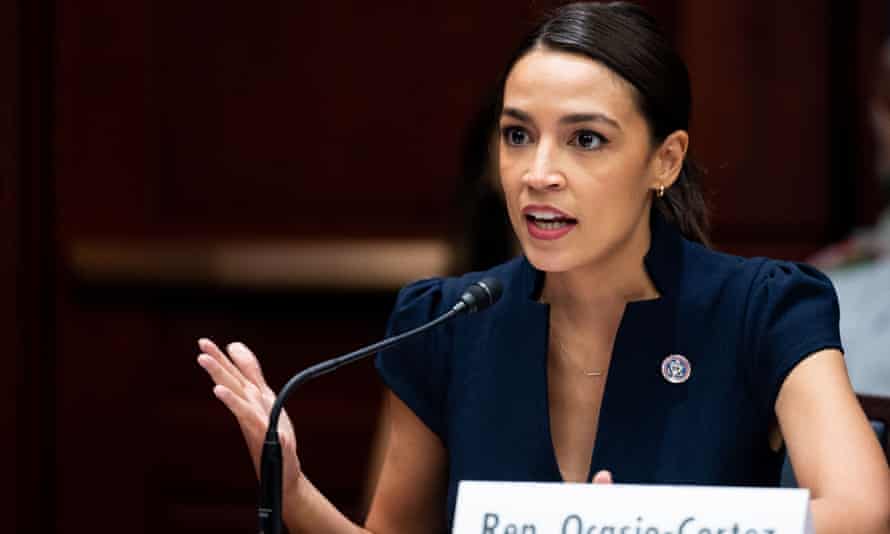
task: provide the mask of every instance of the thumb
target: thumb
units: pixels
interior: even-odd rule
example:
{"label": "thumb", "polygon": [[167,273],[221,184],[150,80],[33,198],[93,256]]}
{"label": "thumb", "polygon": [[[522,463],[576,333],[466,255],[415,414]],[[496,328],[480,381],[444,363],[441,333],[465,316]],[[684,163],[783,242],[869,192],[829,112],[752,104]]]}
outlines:
{"label": "thumb", "polygon": [[591,482],[595,484],[612,484],[613,482],[612,475],[610,471],[606,470],[599,470],[593,477]]}

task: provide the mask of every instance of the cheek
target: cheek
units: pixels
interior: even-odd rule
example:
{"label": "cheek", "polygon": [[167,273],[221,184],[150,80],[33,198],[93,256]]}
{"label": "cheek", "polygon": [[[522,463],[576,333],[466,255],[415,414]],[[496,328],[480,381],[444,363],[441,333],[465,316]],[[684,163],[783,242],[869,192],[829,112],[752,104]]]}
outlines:
{"label": "cheek", "polygon": [[583,185],[596,189],[598,193],[612,199],[624,199],[631,200],[645,195],[647,190],[648,176],[647,167],[641,163],[641,159],[634,154],[618,154],[613,157],[603,158],[599,165],[587,169],[588,178]]}
{"label": "cheek", "polygon": [[501,150],[499,157],[499,176],[502,188],[507,198],[507,202],[512,202],[512,193],[515,193],[521,185],[521,177],[519,174],[518,168],[514,160],[505,155]]}
{"label": "cheek", "polygon": [[508,219],[515,228],[522,218],[519,212],[519,207],[520,197],[523,187],[520,167],[514,161],[501,158],[499,166],[499,178],[507,210]]}

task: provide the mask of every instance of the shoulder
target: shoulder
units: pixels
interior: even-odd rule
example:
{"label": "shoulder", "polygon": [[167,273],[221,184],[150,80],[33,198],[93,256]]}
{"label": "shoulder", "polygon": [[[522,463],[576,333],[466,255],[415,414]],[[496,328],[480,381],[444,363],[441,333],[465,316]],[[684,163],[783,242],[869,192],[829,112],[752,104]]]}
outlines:
{"label": "shoulder", "polygon": [[683,247],[683,265],[682,286],[684,294],[696,296],[718,295],[746,300],[754,296],[764,297],[793,296],[803,298],[821,295],[831,300],[836,300],[833,286],[828,277],[817,269],[806,264],[763,257],[746,258],[709,249],[699,244],[686,241]]}
{"label": "shoulder", "polygon": [[824,348],[840,348],[839,323],[839,306],[835,290],[828,277],[815,268],[806,264],[760,257],[745,258],[713,251],[692,242],[684,245],[684,277],[682,294],[686,304],[692,304],[701,314],[719,322],[721,334],[736,332],[740,353],[751,359],[756,369],[776,369],[781,375],[807,355]]}
{"label": "shoulder", "polygon": [[822,273],[809,265],[761,257],[745,258],[714,251],[697,244],[686,242],[683,247],[681,297],[683,317],[690,322],[691,335],[703,337],[737,355],[724,361],[740,363],[745,382],[765,420],[772,418],[776,398],[786,376],[799,362],[823,349],[836,348],[842,350],[839,332],[839,311],[837,298],[830,280]]}
{"label": "shoulder", "polygon": [[511,294],[526,282],[530,270],[526,261],[520,256],[509,261],[491,268],[485,271],[476,271],[457,276],[428,278],[411,283],[402,288],[399,292],[394,309],[394,315],[401,315],[413,313],[420,313],[430,315],[438,313],[443,313],[456,303],[468,286],[486,277],[494,277],[501,282],[505,294]]}
{"label": "shoulder", "polygon": [[[473,328],[480,328],[492,314],[482,314],[482,321],[466,322],[467,316],[457,317],[420,336],[416,336],[378,353],[376,360],[377,369],[385,384],[416,413],[421,420],[447,443],[447,400],[456,362],[466,354],[454,349],[457,344],[472,337]],[[471,284],[489,276],[497,277],[509,292],[522,277],[526,263],[521,257],[483,272],[472,272],[461,276],[428,278],[411,283],[400,290],[387,329],[387,337],[406,332],[429,322],[447,312],[458,300],[463,291]]]}

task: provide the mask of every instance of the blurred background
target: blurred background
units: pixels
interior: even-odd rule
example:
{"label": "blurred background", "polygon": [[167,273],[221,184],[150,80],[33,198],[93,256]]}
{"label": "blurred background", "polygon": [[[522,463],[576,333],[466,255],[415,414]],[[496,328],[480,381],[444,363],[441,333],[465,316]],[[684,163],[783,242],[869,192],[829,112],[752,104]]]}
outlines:
{"label": "blurred background", "polygon": [[[457,0],[445,3],[329,1],[13,0],[0,3],[0,333],[9,365],[1,374],[4,473],[16,532],[247,532],[254,528],[255,478],[235,421],[211,394],[211,383],[195,362],[197,337],[246,342],[259,354],[273,389],[303,367],[380,338],[398,286],[417,278],[485,266],[509,253],[510,244],[487,162],[491,94],[511,51],[541,12],[563,1]],[[689,64],[695,98],[691,149],[705,169],[717,248],[734,253],[803,260],[876,221],[883,205],[871,113],[890,12],[888,0],[790,0],[772,1],[646,0]],[[370,361],[311,383],[289,402],[306,473],[338,506],[357,519],[364,513],[382,388]]]}

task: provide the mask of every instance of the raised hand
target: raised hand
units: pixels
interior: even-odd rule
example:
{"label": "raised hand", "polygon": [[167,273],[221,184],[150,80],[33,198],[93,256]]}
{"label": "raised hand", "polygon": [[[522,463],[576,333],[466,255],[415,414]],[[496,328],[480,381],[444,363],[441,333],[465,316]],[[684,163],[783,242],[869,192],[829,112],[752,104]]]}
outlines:
{"label": "raised hand", "polygon": [[[202,352],[197,359],[199,365],[208,373],[215,384],[213,391],[214,395],[223,402],[235,417],[241,429],[254,465],[255,471],[258,475],[262,446],[268,424],[269,413],[277,395],[266,384],[259,362],[252,352],[243,343],[233,343],[227,346],[228,355],[209,339],[202,339],[197,342]],[[286,412],[282,411],[279,421],[278,429],[283,459],[283,491],[285,496],[294,491],[302,475],[296,451],[296,443],[294,431]]]}

